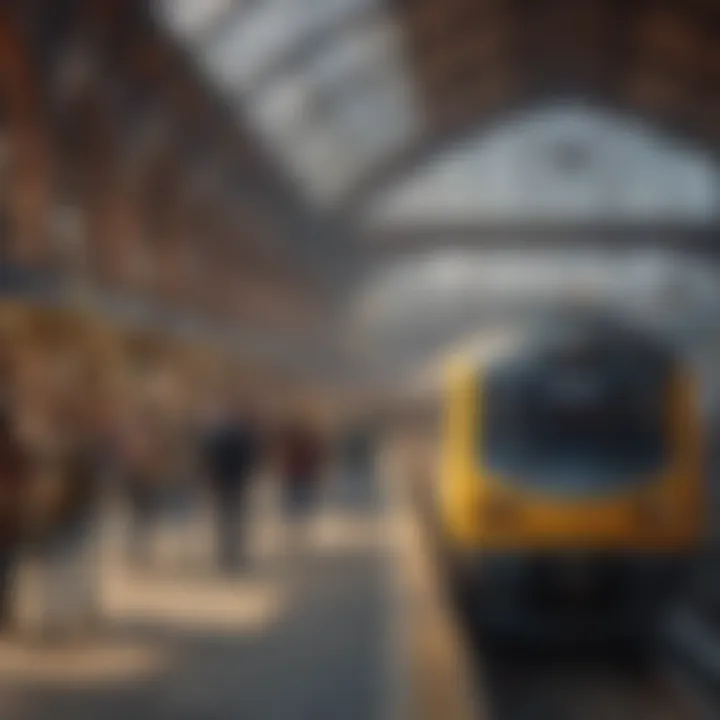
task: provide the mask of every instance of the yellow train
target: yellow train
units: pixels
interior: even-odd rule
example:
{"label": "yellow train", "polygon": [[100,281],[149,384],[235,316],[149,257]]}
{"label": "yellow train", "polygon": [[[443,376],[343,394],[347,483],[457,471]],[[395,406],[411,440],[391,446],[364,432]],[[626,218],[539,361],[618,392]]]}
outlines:
{"label": "yellow train", "polygon": [[437,527],[454,587],[488,632],[550,635],[649,629],[677,588],[703,541],[705,493],[702,433],[698,400],[691,374],[672,349],[645,333],[616,322],[562,320],[487,364],[467,359],[453,362],[444,394],[440,471],[433,502]]}

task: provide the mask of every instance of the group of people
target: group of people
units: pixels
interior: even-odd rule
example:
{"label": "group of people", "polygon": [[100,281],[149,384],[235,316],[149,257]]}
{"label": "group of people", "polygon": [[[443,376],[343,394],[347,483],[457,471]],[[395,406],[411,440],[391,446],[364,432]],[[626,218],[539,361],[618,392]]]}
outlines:
{"label": "group of people", "polygon": [[283,506],[286,517],[292,520],[309,512],[316,503],[318,489],[328,459],[325,444],[317,431],[301,421],[292,421],[279,428],[265,428],[248,412],[233,411],[211,421],[203,436],[201,459],[217,518],[217,543],[220,565],[229,571],[243,564],[245,547],[244,534],[247,524],[247,512],[249,492],[253,480],[257,478],[261,469],[272,469],[281,482]]}
{"label": "group of people", "polygon": [[244,538],[247,525],[250,489],[267,470],[280,480],[283,511],[293,519],[306,515],[315,503],[328,456],[328,445],[315,425],[297,419],[272,428],[243,407],[227,408],[203,420],[168,429],[151,416],[120,426],[81,409],[88,407],[81,403],[53,426],[64,430],[40,442],[29,442],[9,408],[0,408],[0,624],[10,621],[15,572],[21,560],[29,555],[49,565],[73,558],[76,564],[86,548],[99,539],[95,530],[102,500],[121,500],[131,516],[128,561],[140,563],[148,562],[153,532],[164,513],[181,499],[191,504],[201,497],[209,498],[214,510],[218,564],[224,571],[240,570],[246,559]]}

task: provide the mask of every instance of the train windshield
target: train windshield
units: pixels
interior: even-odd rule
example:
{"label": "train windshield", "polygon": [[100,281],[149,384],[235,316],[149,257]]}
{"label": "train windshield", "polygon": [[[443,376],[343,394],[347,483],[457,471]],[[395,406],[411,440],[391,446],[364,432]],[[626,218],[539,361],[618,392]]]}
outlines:
{"label": "train windshield", "polygon": [[565,492],[578,493],[612,490],[654,473],[664,464],[669,448],[666,405],[669,366],[645,354],[610,353],[604,350],[533,358],[496,368],[487,375],[483,392],[482,445],[482,462],[490,469],[518,482]]}

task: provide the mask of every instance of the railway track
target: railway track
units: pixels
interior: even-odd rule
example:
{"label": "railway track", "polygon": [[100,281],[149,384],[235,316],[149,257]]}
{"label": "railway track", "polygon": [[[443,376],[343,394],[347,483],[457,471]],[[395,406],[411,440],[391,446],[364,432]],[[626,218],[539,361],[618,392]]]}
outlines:
{"label": "railway track", "polygon": [[551,661],[518,657],[486,661],[482,679],[487,699],[488,720],[713,720],[719,716],[689,681],[668,668],[660,668],[652,663],[627,662],[622,658],[610,659],[577,658]]}
{"label": "railway track", "polygon": [[[720,693],[715,693],[687,659],[676,652],[677,639],[668,634],[653,651],[638,652],[631,647],[614,650],[555,650],[535,648],[533,652],[504,649],[502,655],[487,653],[478,638],[477,625],[463,604],[449,602],[433,618],[448,614],[447,624],[456,626],[456,650],[452,653],[451,674],[460,671],[457,657],[466,655],[475,687],[467,696],[477,705],[474,712],[462,714],[463,718],[476,717],[482,720],[718,720],[720,716]],[[419,511],[414,517],[418,533],[424,540],[417,549],[417,557],[424,558],[427,581],[422,596],[427,596],[427,587],[435,587],[435,593],[447,596],[447,578],[443,570],[443,558],[428,520]],[[410,715],[414,717],[457,717],[452,712]],[[427,637],[429,624],[425,618],[416,634]],[[469,652],[462,654],[459,646],[466,646]],[[439,677],[436,671],[422,677]],[[424,698],[421,706],[431,707]],[[448,707],[444,697],[441,706]]]}
{"label": "railway track", "polygon": [[591,648],[570,645],[544,646],[530,641],[527,645],[498,645],[495,639],[491,650],[483,646],[476,620],[466,606],[454,604],[455,622],[467,645],[477,687],[474,697],[481,699],[476,716],[485,720],[720,720],[720,688],[714,685],[716,676],[703,676],[691,660],[697,649],[694,645],[690,655],[679,652],[678,639],[664,629],[649,648],[627,642],[623,647],[606,644]]}

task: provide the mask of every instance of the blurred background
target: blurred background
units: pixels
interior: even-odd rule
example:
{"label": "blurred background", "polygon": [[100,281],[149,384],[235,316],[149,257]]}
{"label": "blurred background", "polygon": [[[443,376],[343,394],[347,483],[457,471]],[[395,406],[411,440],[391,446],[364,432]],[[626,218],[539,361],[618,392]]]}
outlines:
{"label": "blurred background", "polygon": [[[119,717],[310,719],[428,718],[687,718],[720,716],[720,578],[717,567],[718,496],[715,469],[720,402],[720,173],[720,3],[707,0],[28,0],[0,3],[0,712],[7,719]],[[588,529],[608,497],[556,498],[539,486],[501,502],[491,538],[469,518],[480,500],[462,484],[493,483],[483,453],[460,436],[479,416],[495,417],[475,387],[445,389],[447,359],[462,355],[480,387],[514,340],[566,328],[568,311],[608,316],[671,349],[670,368],[692,388],[650,411],[678,430],[678,451],[698,460],[646,483],[666,486],[683,532],[652,517],[641,530],[606,515],[591,542]],[[636,585],[646,577],[624,562],[649,552],[681,563],[684,571],[642,658],[627,668],[623,651],[534,663],[534,652],[502,642],[497,661],[477,623],[479,601],[457,602],[446,544],[480,556],[521,554],[523,564],[583,559],[583,575],[597,581],[596,556],[610,553]],[[645,380],[642,363],[632,383],[614,391],[614,413]],[[539,420],[525,405],[514,407],[513,429]],[[552,354],[548,377],[563,378],[571,371]],[[543,531],[517,517],[548,511]],[[620,417],[596,406],[603,432]],[[661,381],[647,397],[663,398],[674,380]],[[560,428],[554,405],[544,422]],[[452,423],[461,405],[468,425]]]}

